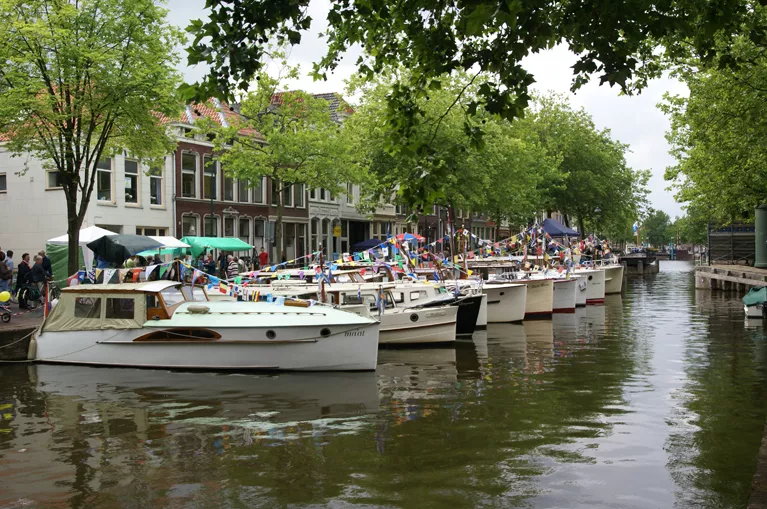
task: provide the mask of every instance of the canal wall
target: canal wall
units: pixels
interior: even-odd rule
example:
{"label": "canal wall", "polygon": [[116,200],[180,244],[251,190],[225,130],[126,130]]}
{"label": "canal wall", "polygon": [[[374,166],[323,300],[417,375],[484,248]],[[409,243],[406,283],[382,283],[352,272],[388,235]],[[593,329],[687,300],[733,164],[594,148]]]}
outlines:
{"label": "canal wall", "polygon": [[4,362],[11,361],[15,362],[22,361],[27,361],[29,356],[29,346],[32,338],[38,327],[9,327],[5,326],[0,331],[0,362]]}
{"label": "canal wall", "polygon": [[632,263],[628,264],[624,262],[624,274],[629,275],[634,275],[643,276],[658,273],[660,266],[660,260],[656,260],[652,262],[646,262],[643,260],[636,260]]}
{"label": "canal wall", "polygon": [[706,289],[718,291],[728,291],[744,293],[754,287],[760,287],[767,286],[767,270],[745,266],[731,265],[713,265],[711,266],[700,266],[695,268],[695,285],[696,289]]}

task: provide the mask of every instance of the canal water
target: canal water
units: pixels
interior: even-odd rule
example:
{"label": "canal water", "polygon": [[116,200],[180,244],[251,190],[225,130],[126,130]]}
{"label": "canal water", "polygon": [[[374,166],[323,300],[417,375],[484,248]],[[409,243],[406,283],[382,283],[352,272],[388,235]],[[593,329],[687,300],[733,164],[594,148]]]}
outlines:
{"label": "canal water", "polygon": [[590,306],[568,315],[516,325],[496,325],[453,348],[381,350],[377,373],[326,374],[236,375],[42,365],[0,366],[0,508],[31,507],[119,508],[388,507],[599,507],[622,508],[673,507],[746,507],[766,415],[767,375],[767,338],[760,323],[746,324],[738,297],[695,290],[691,266],[682,262],[663,262],[659,275],[629,280],[622,296],[609,296],[604,306]]}

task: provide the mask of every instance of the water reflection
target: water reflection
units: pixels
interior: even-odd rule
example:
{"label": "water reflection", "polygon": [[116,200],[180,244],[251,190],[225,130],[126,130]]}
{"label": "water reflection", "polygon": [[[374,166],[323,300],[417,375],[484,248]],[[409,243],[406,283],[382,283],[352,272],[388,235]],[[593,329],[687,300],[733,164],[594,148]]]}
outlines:
{"label": "water reflection", "polygon": [[49,506],[80,507],[263,507],[308,506],[419,507],[743,507],[746,499],[764,423],[767,356],[763,327],[745,328],[737,297],[695,291],[689,265],[664,263],[660,275],[629,280],[623,296],[608,296],[605,304],[522,324],[495,324],[450,348],[380,350],[378,373],[237,375],[47,366],[0,366],[2,418],[0,422],[0,507]]}

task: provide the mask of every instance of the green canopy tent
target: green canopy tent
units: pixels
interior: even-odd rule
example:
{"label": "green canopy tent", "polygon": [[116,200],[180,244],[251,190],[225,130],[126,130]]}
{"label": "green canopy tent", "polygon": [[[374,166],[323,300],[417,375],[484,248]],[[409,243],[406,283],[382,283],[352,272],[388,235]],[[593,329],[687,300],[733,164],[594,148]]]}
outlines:
{"label": "green canopy tent", "polygon": [[203,252],[208,249],[218,249],[224,251],[248,251],[255,247],[237,238],[219,237],[190,237],[182,237],[181,242],[188,244],[190,247],[192,257],[195,259]]}

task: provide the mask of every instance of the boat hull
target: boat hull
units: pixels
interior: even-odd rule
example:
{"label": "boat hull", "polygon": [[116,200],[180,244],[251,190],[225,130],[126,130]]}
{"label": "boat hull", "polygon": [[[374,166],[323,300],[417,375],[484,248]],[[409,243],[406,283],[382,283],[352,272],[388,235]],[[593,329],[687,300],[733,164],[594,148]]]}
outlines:
{"label": "boat hull", "polygon": [[[379,323],[352,326],[337,324],[324,326],[256,327],[219,328],[220,340],[152,341],[137,340],[151,330],[146,328],[122,330],[45,332],[38,335],[35,361],[39,362],[151,368],[233,370],[349,371],[375,370],[379,335]],[[273,330],[275,339],[265,339]],[[330,335],[321,329],[329,329]]]}
{"label": "boat hull", "polygon": [[526,315],[526,305],[528,298],[528,287],[523,284],[496,284],[486,283],[482,288],[483,294],[487,295],[487,323],[508,323],[522,321]]}
{"label": "boat hull", "polygon": [[744,305],[744,311],[747,318],[763,318],[763,308],[764,304],[755,304],[757,305],[748,306]]}
{"label": "boat hull", "polygon": [[553,292],[553,313],[574,313],[576,306],[576,299],[578,291],[577,279],[561,279],[554,281]]}
{"label": "boat hull", "polygon": [[576,274],[586,279],[587,284],[586,293],[586,304],[603,304],[605,297],[605,271],[598,269],[587,269],[585,270],[576,272]]}
{"label": "boat hull", "polygon": [[527,285],[527,293],[524,319],[546,318],[551,316],[553,312],[554,296],[554,280],[550,279],[527,279],[518,281]]}
{"label": "boat hull", "polygon": [[379,337],[379,343],[393,345],[449,343],[454,343],[456,339],[456,318],[459,307],[451,306],[439,308],[412,309],[393,312],[385,312],[381,317],[381,325]]}
{"label": "boat hull", "polygon": [[574,279],[576,280],[576,307],[581,307],[586,306],[587,302],[587,293],[588,283],[586,277],[576,275]]}
{"label": "boat hull", "polygon": [[601,267],[605,273],[605,294],[619,294],[622,290],[622,286],[624,270],[623,265],[608,265]]}
{"label": "boat hull", "polygon": [[470,295],[462,298],[457,302],[453,306],[458,308],[456,319],[456,335],[467,336],[472,335],[477,326],[477,322],[483,300],[481,295]]}
{"label": "boat hull", "polygon": [[479,312],[477,319],[477,323],[475,328],[481,330],[487,328],[488,320],[488,316],[487,295],[483,293],[482,298],[481,304]]}

